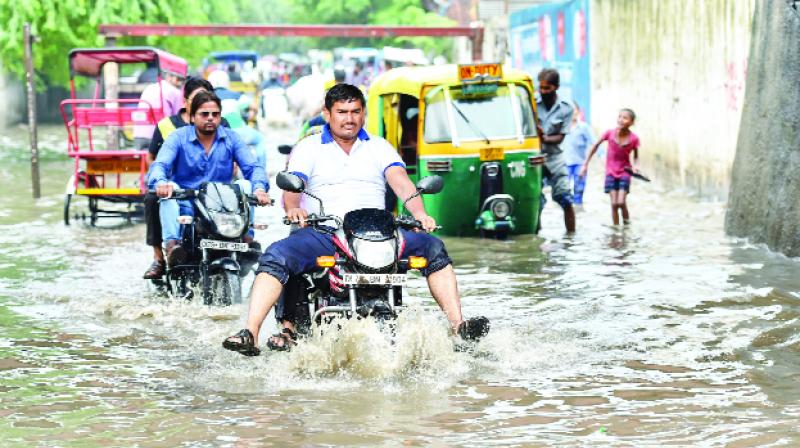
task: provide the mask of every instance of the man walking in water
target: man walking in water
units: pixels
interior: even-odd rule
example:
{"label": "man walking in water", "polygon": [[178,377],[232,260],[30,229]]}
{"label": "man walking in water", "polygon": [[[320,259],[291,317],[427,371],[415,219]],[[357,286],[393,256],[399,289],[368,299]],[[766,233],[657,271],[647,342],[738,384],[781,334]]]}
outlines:
{"label": "man walking in water", "polygon": [[[537,101],[537,110],[540,123],[536,127],[541,142],[542,152],[546,157],[545,164],[543,168],[543,179],[546,178],[552,189],[551,196],[553,200],[561,206],[564,212],[564,221],[567,232],[571,233],[575,231],[576,221],[569,185],[567,169],[560,145],[568,132],[572,119],[573,110],[569,103],[559,98],[556,93],[559,87],[560,80],[559,73],[554,69],[542,69],[538,75],[540,97]],[[546,202],[542,193],[540,212]]]}

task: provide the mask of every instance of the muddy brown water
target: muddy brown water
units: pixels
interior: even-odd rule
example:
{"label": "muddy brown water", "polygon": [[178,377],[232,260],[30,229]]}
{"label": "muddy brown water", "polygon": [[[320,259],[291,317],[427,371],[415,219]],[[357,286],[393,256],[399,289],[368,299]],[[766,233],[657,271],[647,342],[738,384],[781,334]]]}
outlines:
{"label": "muddy brown water", "polygon": [[[465,314],[489,316],[493,324],[491,334],[469,352],[457,352],[421,278],[413,278],[407,302],[413,307],[401,318],[394,344],[369,321],[355,322],[302,343],[296,351],[246,358],[220,348],[222,339],[242,326],[246,305],[218,308],[169,300],[154,293],[140,277],[149,262],[143,226],[110,221],[95,227],[79,223],[66,227],[61,221],[63,195],[71,164],[64,156],[63,132],[58,127],[43,130],[43,199],[31,200],[26,129],[13,127],[0,136],[0,446],[583,446],[789,446],[798,444],[800,348],[798,333],[800,281],[798,262],[723,235],[724,204],[694,197],[688,192],[637,182],[629,201],[634,224],[624,228],[610,226],[608,199],[600,190],[600,164],[594,166],[576,236],[564,236],[559,210],[548,204],[541,235],[517,237],[508,242],[447,238],[445,242],[456,265]],[[266,244],[287,234],[276,209],[259,212],[270,227],[256,235]],[[272,145],[291,141],[292,132],[273,130],[269,134]],[[283,164],[280,154],[270,155],[271,171]],[[275,330],[271,318],[265,332]]]}

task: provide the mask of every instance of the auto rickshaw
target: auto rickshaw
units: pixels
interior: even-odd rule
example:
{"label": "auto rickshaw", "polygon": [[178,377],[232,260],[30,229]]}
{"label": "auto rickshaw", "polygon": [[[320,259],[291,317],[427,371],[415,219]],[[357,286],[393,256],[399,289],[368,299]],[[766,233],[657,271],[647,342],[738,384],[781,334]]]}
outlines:
{"label": "auto rickshaw", "polygon": [[[74,160],[73,174],[67,184],[63,217],[65,225],[70,225],[70,206],[74,195],[87,197],[90,223],[94,225],[99,217],[122,217],[129,220],[140,211],[135,207],[142,203],[146,189],[147,158],[148,151],[134,149],[121,135],[126,128],[138,125],[156,125],[164,116],[161,99],[158,104],[150,104],[137,98],[106,98],[103,87],[103,68],[107,63],[126,64],[145,64],[157,67],[156,83],[161,90],[161,73],[166,72],[185,77],[187,73],[187,62],[181,58],[152,47],[107,47],[74,49],[69,52],[70,82],[70,98],[61,102],[60,109],[67,131],[67,152]],[[94,78],[95,84],[92,98],[78,98],[76,87],[76,76]],[[124,208],[100,208],[101,203],[110,204],[121,204]],[[76,216],[87,217],[83,214]]]}
{"label": "auto rickshaw", "polygon": [[[249,125],[255,128],[260,102],[260,82],[257,65],[259,57],[257,52],[252,51],[227,51],[223,52],[211,52],[204,65],[204,76],[207,80],[209,75],[213,70],[222,70],[228,73],[230,80],[229,90],[241,93],[249,96],[252,100],[250,107],[250,112],[246,118]],[[250,70],[245,70],[247,61],[251,64]]]}
{"label": "auto rickshaw", "polygon": [[[254,98],[257,93],[258,89],[257,67],[259,55],[253,51],[227,51],[225,52],[214,52],[210,53],[205,75],[207,77],[212,68],[210,64],[216,63],[219,64],[217,68],[228,72],[230,77],[230,90],[247,94]],[[250,72],[245,72],[245,63],[249,61],[251,64]]]}
{"label": "auto rickshaw", "polygon": [[537,120],[532,79],[524,72],[503,67],[499,64],[473,64],[398,68],[390,70],[374,79],[369,91],[368,130],[387,139],[399,151],[413,182],[429,175],[441,175],[446,184],[441,194],[423,197],[426,209],[442,226],[441,234],[460,236],[484,236],[502,239],[513,234],[532,234],[537,232],[542,177],[541,166],[544,162],[536,129]]}

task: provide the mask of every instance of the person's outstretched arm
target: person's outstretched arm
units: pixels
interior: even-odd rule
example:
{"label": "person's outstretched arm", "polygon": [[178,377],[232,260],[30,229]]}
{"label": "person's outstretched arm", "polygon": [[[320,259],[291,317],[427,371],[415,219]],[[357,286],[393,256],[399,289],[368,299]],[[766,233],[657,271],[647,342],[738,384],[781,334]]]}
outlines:
{"label": "person's outstretched arm", "polygon": [[594,143],[587,156],[581,168],[579,175],[581,177],[585,177],[588,171],[588,165],[591,159],[596,152],[599,146],[605,139],[605,134],[595,143]]}

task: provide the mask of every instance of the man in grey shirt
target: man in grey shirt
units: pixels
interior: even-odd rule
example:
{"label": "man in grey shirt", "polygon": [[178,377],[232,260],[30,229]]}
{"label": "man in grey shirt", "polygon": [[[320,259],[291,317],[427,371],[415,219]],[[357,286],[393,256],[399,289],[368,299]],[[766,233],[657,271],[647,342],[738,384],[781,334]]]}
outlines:
{"label": "man in grey shirt", "polygon": [[[546,158],[543,170],[543,176],[552,187],[551,198],[561,206],[564,212],[564,219],[566,230],[571,233],[575,231],[576,221],[568,179],[568,174],[563,154],[560,145],[568,132],[572,119],[573,110],[570,104],[557,96],[560,80],[558,72],[554,69],[545,68],[538,75],[540,97],[537,100],[537,110],[539,121],[537,132],[541,141],[542,151]],[[542,193],[540,212],[546,202]]]}

